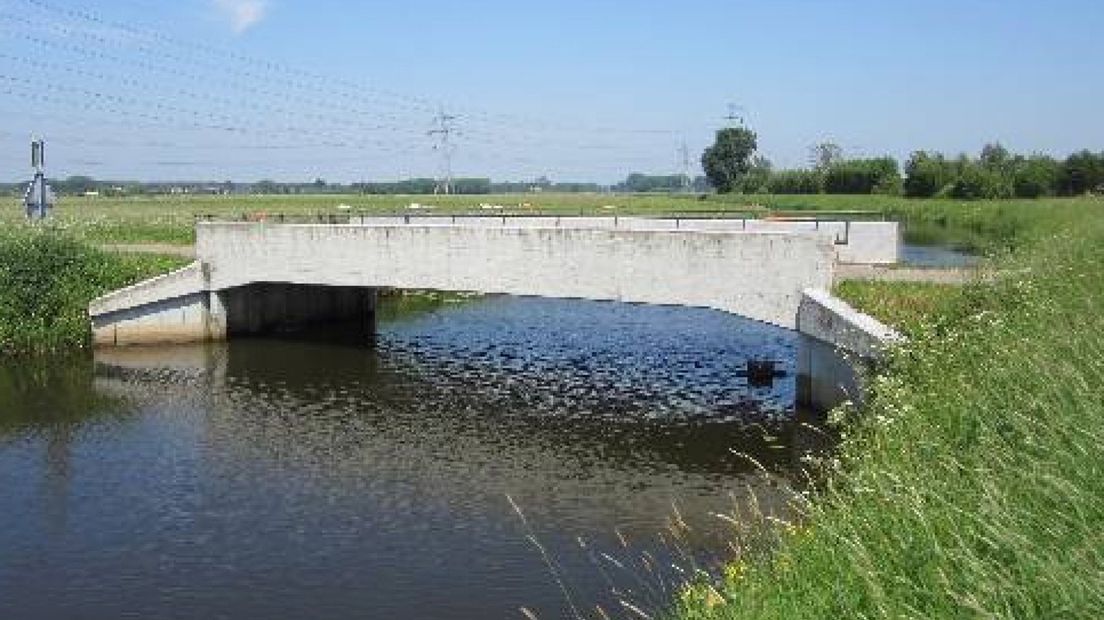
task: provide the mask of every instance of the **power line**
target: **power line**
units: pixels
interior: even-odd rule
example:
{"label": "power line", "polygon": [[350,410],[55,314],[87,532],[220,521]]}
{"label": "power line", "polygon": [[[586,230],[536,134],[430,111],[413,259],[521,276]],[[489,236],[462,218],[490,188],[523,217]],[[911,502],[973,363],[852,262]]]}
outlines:
{"label": "power line", "polygon": [[[247,56],[102,18],[91,12],[67,8],[42,0],[20,0],[51,19],[29,20],[19,16],[0,13],[0,21],[24,25],[10,32],[16,38],[78,57],[74,62],[54,62],[1,53],[1,59],[26,65],[40,81],[0,74],[12,87],[0,91],[29,100],[78,107],[92,114],[124,115],[128,127],[138,126],[141,120],[160,130],[168,124],[214,137],[233,138],[233,144],[208,146],[146,141],[147,148],[187,148],[292,150],[317,146],[418,152],[418,139],[428,135],[418,127],[417,117],[433,107],[426,98],[408,96]],[[538,144],[545,167],[558,158],[577,163],[569,154],[583,150],[616,153],[616,162],[653,161],[639,153],[656,153],[658,145],[652,139],[677,132],[670,129],[563,126],[544,118],[533,119],[478,110],[453,111],[446,115],[441,109],[429,134],[443,162],[442,191],[453,190],[453,157],[460,134],[465,144],[527,148]],[[306,138],[289,144],[258,144],[248,148],[244,140],[275,137]],[[512,158],[497,148],[487,148],[487,158],[503,162]],[[171,82],[144,80],[142,73],[173,76]],[[380,135],[380,140],[359,140],[350,135],[365,132]],[[36,28],[65,39],[61,42],[33,34]],[[578,133],[609,138],[605,140],[576,139]],[[92,64],[107,65],[109,70],[89,70]],[[466,125],[463,135],[455,131],[458,121]],[[105,52],[113,48],[126,50],[121,55]],[[49,73],[66,76],[52,83]],[[185,88],[179,84],[196,83],[202,87]],[[94,86],[79,87],[81,80]]]}
{"label": "power line", "polygon": [[[298,113],[287,108],[254,102],[256,97],[245,98],[242,102],[174,87],[173,92],[195,100],[226,104],[239,103],[254,112],[276,112],[319,121],[337,123],[343,133],[349,123],[369,130],[413,134],[418,133],[411,127],[406,125],[357,123],[349,120],[348,114],[367,115],[367,111],[346,106],[326,105],[343,113],[340,118],[316,113]],[[79,47],[45,40],[23,34],[23,38],[31,42],[97,58],[121,62],[125,64],[176,76],[200,80],[202,76],[159,65],[112,56],[99,51],[85,50]],[[163,87],[154,88],[148,83],[133,79],[116,77],[101,73],[77,70],[70,66],[57,63],[49,63],[8,55],[1,55],[19,62],[95,79],[99,82],[111,81],[149,91],[160,92],[170,90]],[[539,143],[546,147],[551,140],[546,136],[504,138],[501,134],[476,129],[466,132],[467,140],[497,145],[510,144],[518,146],[530,146]],[[564,143],[575,149],[623,151],[627,148],[624,143],[596,143],[565,139]],[[267,126],[262,129],[269,131],[288,131],[311,132],[318,131],[313,128]],[[278,92],[248,87],[249,93],[266,96],[282,96]],[[318,102],[287,94],[283,99],[294,99],[311,104]],[[225,114],[216,119],[222,122],[235,121],[234,117]],[[214,118],[214,113],[192,112],[196,114],[205,114],[210,118]],[[390,115],[391,119],[400,120],[398,116]],[[178,105],[173,107],[182,110]]]}
{"label": "power line", "polygon": [[[323,85],[331,94],[354,100],[365,100],[363,92],[375,93],[380,99],[386,98],[400,102],[407,109],[424,112],[435,108],[428,97],[401,94],[374,86],[331,77],[195,42],[182,40],[148,29],[143,29],[102,18],[90,12],[61,7],[42,0],[20,0],[41,10],[63,15],[124,33],[136,40],[138,50],[147,53],[157,54],[175,61],[227,71],[226,63],[207,64],[197,61],[194,54],[178,55],[148,47],[151,41],[157,41],[193,52],[199,51],[206,55],[226,58],[270,72],[297,76]],[[624,135],[670,135],[685,131],[685,129],[659,128],[630,128],[599,126],[584,126],[577,123],[553,123],[543,118],[528,118],[511,114],[493,113],[480,110],[453,112],[454,116],[471,121],[480,119],[501,124],[514,124],[529,131],[539,128],[560,132],[605,133]],[[68,28],[67,36],[79,36],[92,39],[99,46],[119,44],[109,38]],[[254,79],[265,79],[257,72],[234,70],[237,75]],[[289,84],[301,89],[316,90],[316,86],[292,80]],[[288,78],[280,78],[281,87],[289,85]]]}

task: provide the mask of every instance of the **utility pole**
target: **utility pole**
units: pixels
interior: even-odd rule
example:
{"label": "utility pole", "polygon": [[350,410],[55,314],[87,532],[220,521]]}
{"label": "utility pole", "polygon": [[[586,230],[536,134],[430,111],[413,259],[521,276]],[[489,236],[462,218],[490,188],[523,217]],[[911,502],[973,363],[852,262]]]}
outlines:
{"label": "utility pole", "polygon": [[42,220],[46,218],[50,209],[56,202],[55,195],[46,182],[44,171],[44,141],[40,139],[32,139],[31,148],[31,164],[34,176],[24,195],[24,205],[27,218]]}
{"label": "utility pole", "polygon": [[456,116],[447,114],[442,106],[438,114],[434,119],[434,128],[426,134],[437,138],[437,144],[433,147],[441,154],[443,167],[441,176],[434,193],[451,194],[453,182],[452,175],[452,151],[453,147],[450,138],[456,131],[454,123]]}

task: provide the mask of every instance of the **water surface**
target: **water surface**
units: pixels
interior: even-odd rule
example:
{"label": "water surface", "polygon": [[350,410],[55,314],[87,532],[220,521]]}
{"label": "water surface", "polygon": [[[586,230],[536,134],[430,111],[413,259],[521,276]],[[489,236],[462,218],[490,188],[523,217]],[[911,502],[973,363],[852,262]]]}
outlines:
{"label": "water surface", "polygon": [[[790,492],[751,465],[748,456],[783,477],[795,471],[803,454],[824,444],[821,433],[792,422],[794,335],[713,311],[588,302],[492,297],[394,317],[383,323],[377,349],[306,339],[254,339],[223,345],[103,351],[97,358],[5,363],[0,371],[0,618],[517,618],[523,605],[544,618],[564,617],[572,604],[591,609],[601,603],[616,618],[630,613],[610,594],[611,584],[639,606],[653,609],[670,595],[672,567],[650,572],[642,557],[684,569],[723,557],[730,526],[710,513],[739,510],[753,492],[764,511],[782,513]],[[752,356],[783,359],[790,376],[771,387],[751,388],[737,373]],[[674,505],[691,528],[676,546],[669,539]],[[553,567],[529,538],[539,540]],[[523,522],[506,496],[524,511]]]}
{"label": "water surface", "polygon": [[962,268],[975,266],[980,262],[980,257],[957,248],[942,246],[932,246],[909,244],[903,244],[902,249],[901,263],[917,267],[940,268]]}

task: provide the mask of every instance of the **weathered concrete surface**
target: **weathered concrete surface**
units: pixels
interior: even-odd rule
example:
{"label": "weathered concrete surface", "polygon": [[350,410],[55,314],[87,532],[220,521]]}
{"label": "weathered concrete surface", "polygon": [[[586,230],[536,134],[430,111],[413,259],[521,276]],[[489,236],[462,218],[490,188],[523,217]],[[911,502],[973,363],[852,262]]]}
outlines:
{"label": "weathered concrete surface", "polygon": [[113,345],[117,346],[140,343],[176,343],[202,341],[209,338],[208,296],[202,265],[196,262],[181,269],[111,293],[93,301],[89,308],[92,324],[93,343],[98,346]]}
{"label": "weathered concrete surface", "polygon": [[798,403],[820,410],[828,410],[846,401],[861,404],[865,399],[863,375],[873,369],[889,347],[904,340],[900,334],[870,316],[860,312],[821,288],[804,290],[797,318],[797,330],[805,337],[799,346],[797,365],[797,379]]}
{"label": "weathered concrete surface", "polygon": [[454,226],[484,228],[556,228],[602,230],[673,231],[748,232],[761,232],[823,235],[833,241],[839,262],[863,264],[893,264],[899,262],[901,236],[899,223],[895,222],[863,221],[819,221],[811,219],[684,218],[628,216],[563,216],[492,216],[478,217],[442,215],[438,216],[360,216],[352,218],[352,223],[373,226]]}
{"label": "weathered concrete surface", "polygon": [[822,289],[806,289],[803,294],[797,319],[797,327],[798,331],[866,358],[878,358],[886,347],[902,340],[902,335],[874,318],[853,308],[845,302]]}
{"label": "weathered concrete surface", "polygon": [[97,316],[121,310],[129,309],[152,303],[193,294],[207,289],[202,264],[198,261],[177,270],[110,293],[92,301],[89,307],[90,315]]}
{"label": "weathered concrete surface", "polygon": [[[733,232],[768,232],[821,234],[833,240],[841,266],[854,267],[860,272],[866,266],[897,264],[900,259],[900,228],[897,222],[857,221],[769,220],[734,218],[607,217],[508,216],[504,217],[438,216],[355,216],[350,219],[353,224],[377,226],[443,226],[553,228],[613,230],[663,230]],[[101,246],[104,250],[127,253],[150,253],[195,258],[194,246],[151,243],[147,244],[110,244]]]}
{"label": "weathered concrete surface", "polygon": [[136,344],[161,344],[199,342],[211,339],[209,318],[208,293],[201,291],[185,295],[172,297],[134,307],[92,316],[92,327],[93,341],[96,346],[122,346]]}
{"label": "weathered concrete surface", "polygon": [[356,287],[457,290],[530,296],[589,299],[713,308],[788,328],[794,328],[802,289],[831,287],[835,257],[834,245],[823,236],[774,233],[706,232],[416,225],[397,226],[329,225],[277,225],[242,223],[200,223],[197,229],[197,256],[207,268],[209,290],[223,290],[262,281]]}

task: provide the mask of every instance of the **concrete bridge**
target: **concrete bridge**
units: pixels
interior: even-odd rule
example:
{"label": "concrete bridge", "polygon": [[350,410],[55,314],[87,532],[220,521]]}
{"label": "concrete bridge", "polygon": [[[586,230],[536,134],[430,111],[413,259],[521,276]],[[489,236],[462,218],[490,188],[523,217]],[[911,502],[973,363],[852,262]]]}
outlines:
{"label": "concrete bridge", "polygon": [[882,343],[897,337],[892,331],[829,296],[836,265],[842,262],[886,263],[896,261],[899,236],[896,223],[874,222],[837,223],[779,222],[626,218],[466,218],[456,223],[448,218],[363,218],[343,225],[203,222],[197,225],[196,263],[177,271],[107,295],[89,305],[96,346],[208,341],[341,320],[359,328],[366,338],[374,332],[376,291],[382,288],[428,289],[599,300],[712,308],[797,331],[822,344],[804,347],[798,359],[805,401],[823,406],[841,400],[856,384],[849,365],[839,365],[838,348],[865,360],[875,357]]}

